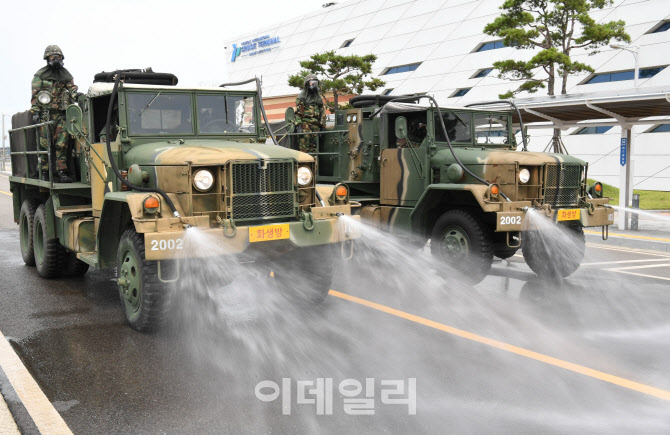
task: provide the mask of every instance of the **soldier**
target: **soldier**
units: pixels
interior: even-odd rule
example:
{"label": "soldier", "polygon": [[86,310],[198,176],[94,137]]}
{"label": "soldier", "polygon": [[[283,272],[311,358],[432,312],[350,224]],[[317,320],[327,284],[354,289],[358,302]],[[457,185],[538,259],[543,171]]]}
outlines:
{"label": "soldier", "polygon": [[[325,107],[319,91],[319,81],[315,75],[311,74],[305,77],[304,88],[297,97],[296,102],[297,109],[295,118],[296,122],[296,132],[315,132],[325,129]],[[313,134],[299,136],[299,147],[300,151],[310,153],[316,152],[317,137]]]}
{"label": "soldier", "polygon": [[[33,123],[55,121],[55,125],[50,126],[52,134],[51,139],[56,152],[56,173],[55,182],[72,182],[72,178],[68,175],[67,158],[67,134],[65,130],[65,108],[76,100],[78,88],[74,83],[72,75],[63,66],[64,55],[59,47],[55,45],[49,45],[44,52],[44,58],[48,64],[36,72],[32,81],[32,87],[31,110]],[[47,128],[40,128],[40,148],[48,150],[48,133]],[[48,174],[48,160],[45,156],[41,158],[41,170],[45,179],[45,173]]]}

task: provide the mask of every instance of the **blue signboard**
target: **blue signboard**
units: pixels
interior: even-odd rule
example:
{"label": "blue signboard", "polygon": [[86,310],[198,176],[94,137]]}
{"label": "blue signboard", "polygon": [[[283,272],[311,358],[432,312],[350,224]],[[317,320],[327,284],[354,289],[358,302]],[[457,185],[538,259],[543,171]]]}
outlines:
{"label": "blue signboard", "polygon": [[620,155],[620,162],[621,166],[625,166],[626,165],[627,157],[627,139],[625,138],[621,138]]}

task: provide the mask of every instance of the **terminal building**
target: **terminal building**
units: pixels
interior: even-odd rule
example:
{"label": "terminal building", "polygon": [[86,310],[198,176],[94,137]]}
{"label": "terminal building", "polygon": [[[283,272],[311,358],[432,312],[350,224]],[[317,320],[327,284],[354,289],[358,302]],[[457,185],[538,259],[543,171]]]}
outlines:
{"label": "terminal building", "polygon": [[[332,50],[342,54],[375,54],[377,58],[372,73],[387,83],[378,93],[393,95],[427,93],[433,95],[442,106],[458,106],[495,99],[501,94],[516,88],[520,83],[498,79],[492,63],[506,59],[530,59],[532,51],[506,47],[500,40],[483,33],[484,26],[496,18],[503,0],[351,0],[346,2],[326,3],[322,9],[285,22],[269,24],[256,32],[238,36],[225,44],[225,82],[236,82],[256,76],[262,77],[265,107],[271,121],[281,121],[286,108],[295,105],[295,98],[299,90],[288,85],[288,77],[301,70],[299,62],[317,53]],[[647,91],[670,91],[670,3],[666,0],[614,0],[612,6],[590,13],[597,22],[623,20],[632,41],[625,49],[604,47],[596,54],[576,50],[573,59],[593,67],[595,72],[570,77],[567,94],[586,94],[617,91],[643,94]],[[670,126],[659,117],[659,123],[634,126],[632,132],[635,148],[631,158],[634,170],[633,184],[635,189],[670,191]],[[617,126],[580,126],[563,130],[563,141],[569,153],[589,162],[589,177],[616,186],[620,185],[619,152],[621,129]],[[551,129],[530,130],[530,150],[543,151],[551,140]],[[535,94],[518,94],[518,98],[546,96],[541,89]],[[639,69],[637,87],[633,76],[637,58]]]}

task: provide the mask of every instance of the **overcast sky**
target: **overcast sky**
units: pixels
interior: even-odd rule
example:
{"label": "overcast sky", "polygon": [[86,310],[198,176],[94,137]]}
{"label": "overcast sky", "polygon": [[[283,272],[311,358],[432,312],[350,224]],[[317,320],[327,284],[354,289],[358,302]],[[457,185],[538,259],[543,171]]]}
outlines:
{"label": "overcast sky", "polygon": [[150,66],[157,72],[171,72],[178,76],[180,85],[193,86],[202,85],[207,86],[221,84],[227,59],[224,44],[236,37],[321,8],[329,0],[256,0],[252,1],[200,0],[121,0],[101,2],[89,0],[20,1],[11,0],[4,3],[0,35],[0,112],[5,113],[5,129],[10,128],[12,114],[29,109],[30,85],[34,73],[46,63],[42,58],[46,45],[58,44],[65,54],[65,66],[72,74],[81,91],[86,92],[96,72],[127,68],[144,68]]}

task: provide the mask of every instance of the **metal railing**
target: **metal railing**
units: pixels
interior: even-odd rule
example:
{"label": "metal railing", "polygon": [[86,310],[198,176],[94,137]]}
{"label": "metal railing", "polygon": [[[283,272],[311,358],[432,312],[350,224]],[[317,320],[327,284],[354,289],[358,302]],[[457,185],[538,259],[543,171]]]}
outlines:
{"label": "metal railing", "polygon": [[38,175],[37,179],[41,179],[41,156],[46,155],[47,157],[49,181],[52,186],[53,184],[53,171],[51,158],[52,142],[52,136],[50,127],[47,131],[46,137],[47,141],[47,150],[40,150],[40,127],[47,127],[56,124],[56,121],[47,121],[38,124],[10,129],[8,132],[10,136],[10,144],[11,142],[12,134],[20,132],[23,134],[24,144],[28,145],[28,134],[32,131],[35,135],[36,151],[9,151],[10,156],[23,156],[26,170],[26,178],[31,178],[29,169],[30,167],[28,156],[35,155],[38,157]]}

